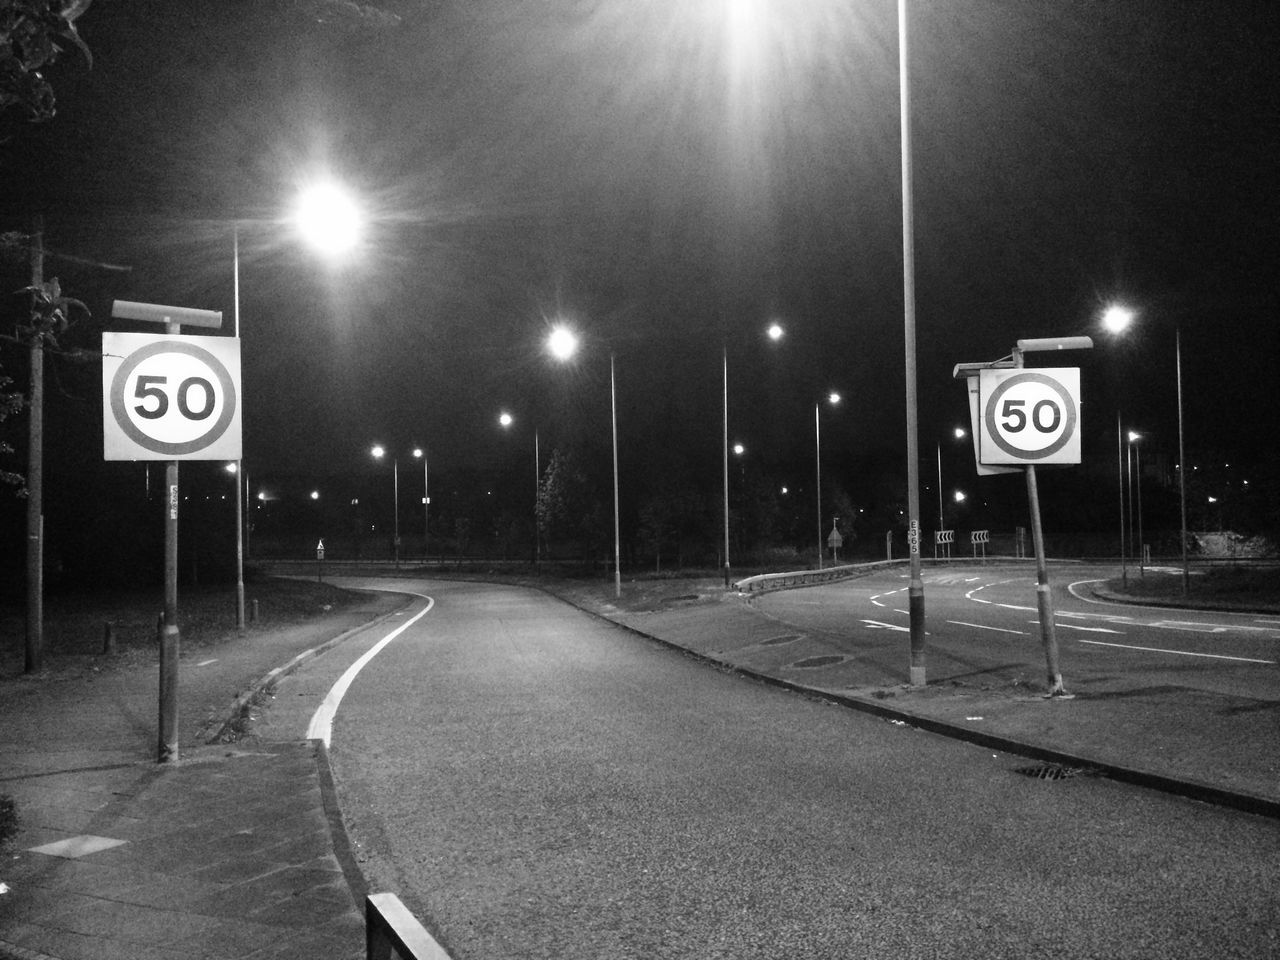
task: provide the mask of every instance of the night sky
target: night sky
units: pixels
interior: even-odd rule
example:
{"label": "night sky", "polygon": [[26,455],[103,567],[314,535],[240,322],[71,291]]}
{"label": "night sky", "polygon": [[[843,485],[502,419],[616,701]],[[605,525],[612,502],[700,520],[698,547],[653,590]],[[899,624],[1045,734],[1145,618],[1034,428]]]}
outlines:
{"label": "night sky", "polygon": [[[232,332],[232,228],[240,233],[246,460],[261,475],[364,471],[375,439],[401,452],[426,443],[436,470],[489,469],[531,455],[534,428],[544,449],[585,437],[607,440],[609,353],[615,357],[624,469],[673,461],[713,479],[720,460],[721,351],[728,353],[731,433],[780,475],[812,469],[813,405],[832,387],[847,399],[824,419],[823,448],[863,496],[905,461],[897,18],[893,0],[581,0],[391,0],[377,5],[315,0],[99,0],[79,24],[95,63],[69,51],[52,70],[59,115],[0,147],[2,229],[17,230],[43,211],[51,274],[94,310],[79,336],[88,348],[109,317],[113,297],[224,310]],[[1188,460],[1275,466],[1277,430],[1278,31],[1272,3],[911,0],[921,453],[926,465],[968,412],[953,364],[1005,357],[1017,338],[1094,334],[1095,350],[1052,361],[1084,368],[1084,458],[1115,463],[1115,415],[1148,434],[1152,457],[1176,455],[1174,328],[1182,329]],[[351,188],[369,217],[359,254],[338,268],[301,244],[285,217],[299,185],[325,172]],[[100,444],[94,370],[59,381],[81,400],[54,402],[52,428]],[[583,353],[566,369],[541,348],[548,328],[563,318],[584,336]],[[1097,316],[1114,299],[1139,310],[1137,326],[1118,344],[1099,331]],[[7,347],[0,361],[17,378],[21,354]],[[517,416],[514,434],[495,425],[501,408]],[[775,319],[788,333],[775,345],[763,333]]]}

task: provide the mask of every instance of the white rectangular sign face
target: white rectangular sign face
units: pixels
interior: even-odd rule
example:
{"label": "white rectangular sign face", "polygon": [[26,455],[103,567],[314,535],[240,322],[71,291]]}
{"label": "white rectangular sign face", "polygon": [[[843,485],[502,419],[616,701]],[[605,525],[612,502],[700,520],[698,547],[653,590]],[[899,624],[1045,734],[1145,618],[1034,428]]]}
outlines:
{"label": "white rectangular sign face", "polygon": [[1077,464],[1081,462],[1080,423],[1080,381],[1078,368],[1008,368],[979,370],[979,417],[981,428],[979,444],[979,463],[989,465],[1014,464]]}
{"label": "white rectangular sign face", "polygon": [[103,334],[104,460],[241,460],[241,393],[240,342],[238,338],[159,335],[109,332]]}

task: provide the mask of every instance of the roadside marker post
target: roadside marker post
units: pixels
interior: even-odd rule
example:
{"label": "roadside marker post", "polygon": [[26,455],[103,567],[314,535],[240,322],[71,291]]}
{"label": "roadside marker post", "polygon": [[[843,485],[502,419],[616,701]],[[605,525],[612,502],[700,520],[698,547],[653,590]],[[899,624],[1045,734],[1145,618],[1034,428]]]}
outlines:
{"label": "roadside marker post", "polygon": [[164,325],[163,336],[104,332],[103,336],[104,460],[163,460],[166,464],[165,484],[164,611],[160,633],[158,763],[176,763],[179,758],[178,719],[178,674],[180,639],[177,590],[180,459],[241,459],[239,339],[181,336],[181,326],[221,328],[222,312],[117,300],[113,302],[112,317]]}

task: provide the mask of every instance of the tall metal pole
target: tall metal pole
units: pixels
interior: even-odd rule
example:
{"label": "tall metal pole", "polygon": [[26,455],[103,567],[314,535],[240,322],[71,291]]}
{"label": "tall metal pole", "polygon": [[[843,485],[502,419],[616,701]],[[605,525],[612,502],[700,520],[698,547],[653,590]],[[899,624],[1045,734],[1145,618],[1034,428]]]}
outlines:
{"label": "tall metal pole", "polygon": [[[165,580],[164,619],[160,639],[158,746],[158,762],[177,762],[179,758],[178,717],[178,681],[180,638],[178,622],[178,591],[179,465],[177,459],[166,462],[165,531],[164,564]],[[166,336],[180,336],[180,323],[166,322],[165,326]]]}
{"label": "tall metal pole", "polygon": [[1119,509],[1120,556],[1122,567],[1122,587],[1127,588],[1127,568],[1125,531],[1126,527],[1125,514],[1125,495],[1123,461],[1123,439],[1121,419],[1121,413],[1117,411],[1116,425],[1117,447],[1117,469],[1119,496]]}
{"label": "tall metal pole", "polygon": [[1136,479],[1136,506],[1137,528],[1137,544],[1140,576],[1145,576],[1145,546],[1144,542],[1141,491],[1141,471],[1140,446],[1135,446],[1134,450]]}
{"label": "tall metal pole", "polygon": [[1128,526],[1127,531],[1130,550],[1136,553],[1140,551],[1140,544],[1134,539],[1134,507],[1133,484],[1133,459],[1132,442],[1126,439],[1125,454],[1126,490],[1128,517]]}
{"label": "tall metal pole", "polygon": [[902,197],[905,370],[908,488],[908,538],[910,562],[909,585],[910,655],[910,685],[923,686],[926,682],[926,652],[925,613],[920,550],[918,434],[916,350],[913,210],[910,115],[909,33],[906,0],[898,0],[900,75]]}
{"label": "tall metal pole", "polygon": [[730,544],[729,521],[730,517],[729,508],[728,434],[727,346],[726,344],[723,348],[723,424],[722,441],[723,463],[723,528],[724,542],[723,546],[724,574],[724,585],[727,590],[730,584],[730,569],[729,548]]}
{"label": "tall metal pole", "polygon": [[619,486],[618,479],[618,456],[616,402],[616,384],[614,370],[614,355],[611,351],[610,360],[611,408],[613,461],[613,473],[615,556],[615,597],[621,597],[620,560]]}
{"label": "tall metal pole", "polygon": [[937,473],[939,516],[939,530],[945,529],[942,478],[941,447],[940,441],[937,445]]}
{"label": "tall metal pole", "polygon": [[[236,526],[236,623],[238,631],[244,631],[246,626],[246,609],[244,575],[245,542],[244,531],[244,506],[240,479],[243,468],[243,459],[235,462],[236,482],[236,504],[235,508]],[[240,293],[238,231],[238,224],[233,229],[233,313],[234,335],[238,340],[240,334]]]}
{"label": "tall metal pole", "polygon": [[398,570],[400,559],[400,540],[398,520],[398,457],[393,457],[393,550],[395,565]]}
{"label": "tall metal pole", "polygon": [[822,569],[824,560],[823,556],[824,548],[822,514],[821,481],[821,456],[819,404],[815,404],[815,447],[817,522],[818,569]]}
{"label": "tall metal pole", "polygon": [[424,562],[429,558],[428,540],[429,530],[429,505],[430,501],[429,492],[428,457],[428,451],[424,446],[423,451],[424,483],[424,495],[423,499],[424,515],[424,527],[423,550]]}
{"label": "tall metal pole", "polygon": [[[36,321],[31,332],[27,477],[27,554],[27,597],[24,672],[30,674],[43,669],[43,580],[44,557],[43,514],[43,382],[44,332],[42,324]],[[43,218],[37,214],[33,222],[31,256],[31,286],[38,288],[43,285]]]}
{"label": "tall metal pole", "polygon": [[540,561],[540,537],[538,511],[538,502],[540,490],[540,453],[538,432],[535,428],[535,475],[534,498],[534,559],[535,567]]}
{"label": "tall metal pole", "polygon": [[1177,390],[1180,505],[1181,517],[1182,597],[1187,597],[1189,593],[1189,576],[1187,534],[1186,492],[1186,476],[1187,472],[1184,442],[1183,417],[1182,372],[1180,337],[1180,325],[1175,330],[1175,347]]}

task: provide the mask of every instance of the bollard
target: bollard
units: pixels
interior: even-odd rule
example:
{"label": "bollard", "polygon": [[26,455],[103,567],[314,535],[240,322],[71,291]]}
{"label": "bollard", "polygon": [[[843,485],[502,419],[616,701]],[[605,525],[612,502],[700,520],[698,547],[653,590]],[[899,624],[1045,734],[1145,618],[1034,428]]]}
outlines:
{"label": "bollard", "polygon": [[256,598],[251,601],[251,614],[250,618],[252,622],[256,623],[259,617],[259,602]]}
{"label": "bollard", "polygon": [[114,626],[111,621],[104,621],[104,628],[102,653],[105,655],[111,655],[116,653],[116,641],[115,637]]}

